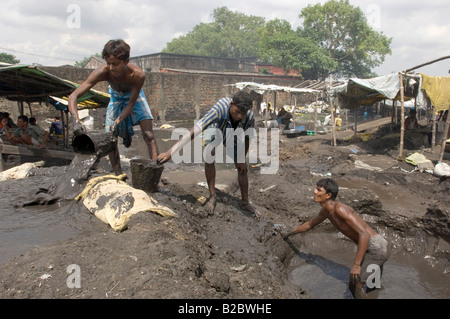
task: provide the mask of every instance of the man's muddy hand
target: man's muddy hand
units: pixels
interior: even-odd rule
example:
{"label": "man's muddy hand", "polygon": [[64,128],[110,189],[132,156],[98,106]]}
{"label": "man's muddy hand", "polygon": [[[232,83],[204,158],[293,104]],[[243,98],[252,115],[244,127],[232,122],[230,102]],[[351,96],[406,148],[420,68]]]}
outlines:
{"label": "man's muddy hand", "polygon": [[114,137],[117,136],[118,132],[118,124],[114,121],[112,125],[110,127],[110,131],[111,133]]}
{"label": "man's muddy hand", "polygon": [[158,155],[156,162],[159,165],[161,165],[169,161],[171,157],[171,156],[170,152],[166,152]]}
{"label": "man's muddy hand", "polygon": [[74,122],[74,127],[73,134],[74,136],[78,136],[87,134],[87,130],[81,121],[78,120]]}

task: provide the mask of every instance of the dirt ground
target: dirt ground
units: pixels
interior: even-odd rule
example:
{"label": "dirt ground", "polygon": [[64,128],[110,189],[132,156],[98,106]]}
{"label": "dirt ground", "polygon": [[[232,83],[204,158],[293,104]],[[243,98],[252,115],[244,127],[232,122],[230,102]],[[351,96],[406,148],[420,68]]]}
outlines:
{"label": "dirt ground", "polygon": [[[308,299],[308,292],[288,280],[287,264],[296,254],[277,232],[278,224],[290,229],[318,213],[320,207],[311,200],[316,180],[328,176],[335,178],[341,187],[338,199],[351,205],[372,225],[389,227],[407,236],[414,236],[418,230],[438,240],[440,244],[430,253],[448,260],[450,189],[450,180],[440,179],[426,172],[414,171],[413,165],[397,160],[399,136],[379,136],[368,141],[346,138],[348,132],[338,132],[338,146],[331,146],[331,134],[290,138],[280,135],[280,164],[277,174],[261,174],[261,165],[250,165],[250,201],[264,214],[259,221],[238,208],[240,195],[235,168],[221,168],[217,173],[218,203],[214,215],[209,215],[203,210],[201,199],[208,196],[207,190],[201,183],[205,181],[202,165],[168,165],[163,173],[164,186],[159,193],[150,194],[158,201],[174,210],[180,217],[169,219],[153,213],[140,213],[132,217],[127,229],[119,234],[94,217],[87,218],[85,223],[93,223],[96,227],[88,227],[79,237],[39,247],[14,258],[0,268],[0,298],[103,299],[107,298],[206,299]],[[68,265],[79,265],[80,287],[70,287],[71,274]],[[424,149],[407,136],[406,154]],[[331,230],[331,226],[326,223],[318,227]],[[291,237],[294,244],[301,238]],[[399,247],[403,244],[396,238]]]}

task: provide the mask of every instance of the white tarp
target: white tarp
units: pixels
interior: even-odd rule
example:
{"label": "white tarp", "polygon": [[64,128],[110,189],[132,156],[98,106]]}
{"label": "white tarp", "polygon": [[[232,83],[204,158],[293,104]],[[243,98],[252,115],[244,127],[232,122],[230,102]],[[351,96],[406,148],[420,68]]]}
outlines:
{"label": "white tarp", "polygon": [[263,94],[269,91],[281,91],[293,93],[320,93],[321,91],[313,89],[299,88],[295,88],[284,86],[273,85],[269,85],[261,84],[253,82],[239,82],[233,85],[237,87],[237,88],[241,90],[246,88],[251,90],[254,91],[259,94]]}
{"label": "white tarp", "polygon": [[[399,97],[400,87],[400,79],[398,73],[368,79],[350,78],[345,84],[328,89],[328,94],[334,98],[336,104],[344,107],[349,104],[349,100],[358,100],[361,105],[371,105],[382,100],[392,100]],[[405,90],[412,92],[414,86],[419,87],[417,96],[415,98],[415,107],[422,108],[426,106],[422,93],[420,89],[421,85],[421,77],[418,75],[411,75],[404,75],[405,81]],[[411,98],[411,94],[410,96],[405,96],[405,102]]]}

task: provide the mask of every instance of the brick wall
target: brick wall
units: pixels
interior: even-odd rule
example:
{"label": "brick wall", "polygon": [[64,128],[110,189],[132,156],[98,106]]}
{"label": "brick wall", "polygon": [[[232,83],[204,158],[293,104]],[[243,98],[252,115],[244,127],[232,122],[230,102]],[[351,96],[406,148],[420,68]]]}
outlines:
{"label": "brick wall", "polygon": [[[222,97],[231,96],[237,90],[230,85],[240,82],[252,82],[294,87],[301,82],[297,77],[281,77],[266,75],[241,75],[189,73],[170,73],[148,72],[143,89],[152,110],[155,115],[159,113],[161,119],[166,121],[198,119],[204,114]],[[68,67],[39,67],[44,70],[59,77],[78,83],[84,81],[93,70]],[[105,109],[100,109],[89,111],[95,120],[95,128],[103,127],[105,113]],[[276,106],[291,105],[290,94],[285,92],[278,92],[276,98]],[[297,105],[304,104],[315,101],[315,97],[302,94],[297,97]],[[97,84],[94,88],[101,91],[108,92],[108,85],[105,81]],[[264,96],[264,100],[273,104],[275,99],[272,93]]]}

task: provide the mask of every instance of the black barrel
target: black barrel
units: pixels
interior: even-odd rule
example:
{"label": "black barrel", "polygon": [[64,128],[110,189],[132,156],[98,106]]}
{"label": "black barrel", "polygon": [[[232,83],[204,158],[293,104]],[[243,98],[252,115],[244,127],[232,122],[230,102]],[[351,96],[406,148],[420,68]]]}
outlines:
{"label": "black barrel", "polygon": [[114,150],[115,146],[116,140],[110,132],[88,132],[90,133],[79,135],[74,137],[72,141],[72,145],[74,152],[81,154],[88,155],[92,155],[97,154],[98,157],[102,157],[108,154]]}

